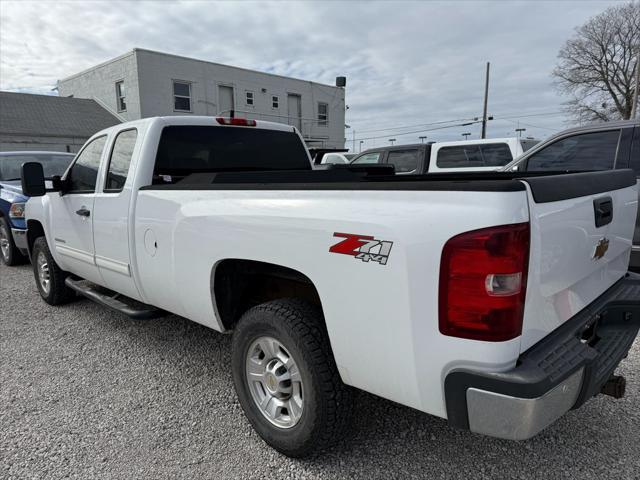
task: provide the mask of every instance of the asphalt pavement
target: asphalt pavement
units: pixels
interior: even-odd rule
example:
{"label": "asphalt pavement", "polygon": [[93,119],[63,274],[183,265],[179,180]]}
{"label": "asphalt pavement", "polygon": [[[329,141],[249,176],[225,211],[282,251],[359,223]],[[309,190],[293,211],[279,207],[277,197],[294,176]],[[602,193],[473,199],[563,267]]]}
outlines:
{"label": "asphalt pavement", "polygon": [[159,479],[169,478],[272,479],[441,479],[462,478],[571,479],[640,478],[640,344],[638,340],[617,372],[628,377],[627,396],[619,401],[601,395],[567,415],[533,439],[523,442],[502,441],[451,429],[445,421],[364,393],[358,393],[352,431],[336,448],[323,456],[302,460],[289,459],[268,447],[250,427],[235,396],[230,369],[230,337],[175,316],[155,320],[135,321],[83,299],[59,308],[44,304],[37,292],[30,266],[8,268],[0,264],[0,478]]}

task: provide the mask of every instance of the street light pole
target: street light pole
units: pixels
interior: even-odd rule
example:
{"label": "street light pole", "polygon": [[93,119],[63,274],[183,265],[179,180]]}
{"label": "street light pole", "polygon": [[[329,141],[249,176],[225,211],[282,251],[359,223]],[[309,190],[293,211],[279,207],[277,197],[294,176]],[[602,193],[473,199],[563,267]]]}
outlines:
{"label": "street light pole", "polygon": [[468,133],[464,133],[460,134],[464,137],[465,137],[465,139],[466,141],[471,134],[470,132],[466,132]]}
{"label": "street light pole", "polygon": [[526,131],[526,128],[516,128],[515,131],[517,132],[519,140],[521,137],[522,132]]}
{"label": "street light pole", "polygon": [[485,91],[484,94],[484,105],[483,112],[482,127],[481,138],[484,139],[486,138],[487,116],[488,98],[489,78],[490,66],[490,62],[487,62],[486,67]]}
{"label": "street light pole", "polygon": [[424,140],[428,139],[427,138],[427,136],[419,136],[419,138],[421,141],[421,143],[424,143]]}
{"label": "street light pole", "polygon": [[359,152],[363,151],[362,150],[362,146],[364,142],[364,140],[360,140],[359,143]]}
{"label": "street light pole", "polygon": [[393,145],[396,140],[397,139],[394,138],[387,140],[391,143],[392,147]]}

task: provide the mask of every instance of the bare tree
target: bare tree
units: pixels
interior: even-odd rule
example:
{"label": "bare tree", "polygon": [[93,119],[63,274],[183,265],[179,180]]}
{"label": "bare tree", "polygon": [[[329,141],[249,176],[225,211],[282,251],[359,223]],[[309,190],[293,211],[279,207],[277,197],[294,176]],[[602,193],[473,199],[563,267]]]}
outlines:
{"label": "bare tree", "polygon": [[571,100],[566,104],[569,111],[579,122],[596,121],[606,121],[618,119],[629,119],[633,109],[635,91],[638,87],[635,76],[640,58],[640,2],[633,1],[627,4],[612,6],[577,29],[574,36],[568,40],[558,54],[559,62],[553,72],[557,86],[562,92],[571,96]]}

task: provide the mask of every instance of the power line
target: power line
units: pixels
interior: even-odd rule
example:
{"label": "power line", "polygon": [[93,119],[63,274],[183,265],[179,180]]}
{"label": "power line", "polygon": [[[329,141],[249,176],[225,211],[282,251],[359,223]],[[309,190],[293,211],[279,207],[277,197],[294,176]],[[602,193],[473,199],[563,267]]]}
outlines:
{"label": "power line", "polygon": [[[473,124],[481,123],[482,120],[475,120],[470,122],[458,124],[442,126],[428,129],[423,129],[411,131],[396,133],[393,135],[399,136],[412,134],[432,131],[444,129],[457,127],[466,126]],[[384,135],[371,137],[359,138],[354,140],[372,140],[377,139],[384,138],[388,137],[388,134]]]}
{"label": "power line", "polygon": [[[400,126],[376,129],[358,130],[356,132],[361,133],[389,132],[388,134],[402,135],[405,133],[391,133],[397,130],[401,130],[407,128],[427,127],[428,126],[439,125],[456,122],[466,122],[477,123],[480,117],[469,117],[467,118],[461,118],[427,123],[406,125]],[[492,116],[494,120],[505,120],[513,118],[524,118],[542,116],[553,116],[566,113],[562,111],[553,111],[551,112],[546,112],[526,114],[512,115],[503,116],[497,115]],[[383,135],[381,138],[388,135]]]}
{"label": "power line", "polygon": [[384,131],[398,130],[399,129],[420,127],[436,125],[448,123],[470,121],[475,121],[479,117],[471,117],[469,118],[462,118],[450,120],[433,122],[429,123],[421,124],[416,124],[384,128],[380,129],[358,130],[359,133],[370,133]]}

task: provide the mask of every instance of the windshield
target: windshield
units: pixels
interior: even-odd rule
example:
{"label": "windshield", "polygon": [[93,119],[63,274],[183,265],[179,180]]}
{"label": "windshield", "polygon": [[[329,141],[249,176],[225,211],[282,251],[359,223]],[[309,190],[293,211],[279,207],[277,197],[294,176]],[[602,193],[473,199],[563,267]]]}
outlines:
{"label": "windshield", "polygon": [[534,146],[541,142],[539,140],[525,139],[520,141],[522,147],[522,151],[525,152],[530,149]]}
{"label": "windshield", "polygon": [[74,155],[68,154],[29,153],[22,154],[0,155],[0,180],[19,180],[21,177],[21,168],[24,163],[29,162],[37,162],[42,164],[45,177],[49,179],[55,175],[61,175],[64,173],[74,157]]}

